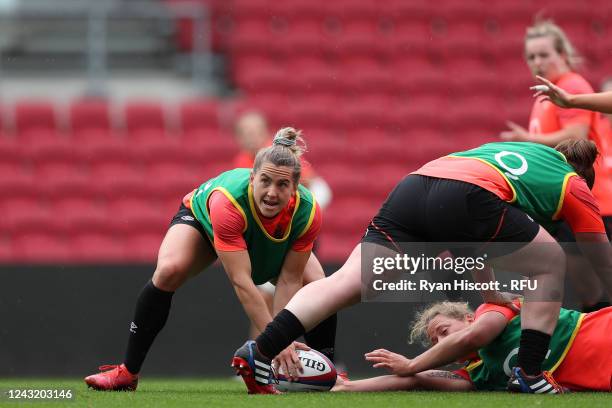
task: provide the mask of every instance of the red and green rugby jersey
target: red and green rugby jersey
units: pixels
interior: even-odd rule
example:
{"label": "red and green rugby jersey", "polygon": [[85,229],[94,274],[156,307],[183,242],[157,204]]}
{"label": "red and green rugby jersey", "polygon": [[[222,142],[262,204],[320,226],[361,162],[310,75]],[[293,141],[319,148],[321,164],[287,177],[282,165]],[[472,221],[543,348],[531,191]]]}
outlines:
{"label": "red and green rugby jersey", "polygon": [[[521,334],[520,314],[510,320],[502,333],[491,343],[478,351],[481,360],[470,363],[466,368],[470,378],[477,390],[501,391],[507,389],[507,384],[511,374],[511,369],[516,366]],[[585,315],[576,311],[561,308],[558,322],[549,345],[549,350],[543,363],[543,369],[552,372],[560,365],[571,347],[572,343],[580,328],[581,323]]]}
{"label": "red and green rugby jersey", "polygon": [[230,200],[243,217],[245,221],[245,227],[242,234],[246,242],[252,270],[251,275],[254,283],[258,285],[277,278],[280,274],[285,257],[295,241],[308,230],[314,218],[316,207],[314,198],[310,191],[303,186],[299,184],[296,194],[295,206],[291,221],[283,237],[275,238],[266,231],[256,211],[250,181],[251,169],[239,168],[222,173],[218,176],[203,183],[194,193],[191,198],[191,208],[196,218],[203,226],[210,240],[214,243],[214,236],[208,206],[208,200],[213,191],[220,191]]}
{"label": "red and green rugby jersey", "polygon": [[549,230],[558,221],[568,180],[572,176],[576,176],[574,168],[568,163],[564,155],[552,148],[541,144],[524,142],[499,142],[489,143],[468,151],[453,153],[449,157],[463,157],[476,159],[492,167],[502,175],[512,190],[513,196],[510,202],[532,217],[537,222]]}

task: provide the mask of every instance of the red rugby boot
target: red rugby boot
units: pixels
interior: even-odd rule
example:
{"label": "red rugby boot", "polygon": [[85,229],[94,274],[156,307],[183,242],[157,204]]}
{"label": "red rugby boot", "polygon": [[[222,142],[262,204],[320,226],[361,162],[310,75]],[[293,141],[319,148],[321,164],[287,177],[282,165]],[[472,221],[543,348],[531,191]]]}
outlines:
{"label": "red rugby boot", "polygon": [[99,367],[100,373],[88,376],[84,380],[88,386],[96,390],[105,391],[135,391],[138,384],[138,375],[132,374],[128,371],[124,364],[119,365],[104,365]]}
{"label": "red rugby boot", "polygon": [[272,361],[259,353],[255,341],[249,340],[243,346],[236,351],[231,363],[231,365],[236,371],[236,375],[241,375],[249,394],[282,394],[272,385]]}

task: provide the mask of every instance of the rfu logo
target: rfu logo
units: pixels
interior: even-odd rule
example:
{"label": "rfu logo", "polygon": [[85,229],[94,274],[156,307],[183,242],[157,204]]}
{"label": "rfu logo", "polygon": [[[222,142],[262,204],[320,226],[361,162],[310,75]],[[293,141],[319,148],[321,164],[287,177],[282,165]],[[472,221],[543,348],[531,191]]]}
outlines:
{"label": "rfu logo", "polygon": [[325,364],[322,362],[314,360],[309,358],[303,357],[299,357],[299,358],[304,365],[305,366],[321,372],[325,371]]}

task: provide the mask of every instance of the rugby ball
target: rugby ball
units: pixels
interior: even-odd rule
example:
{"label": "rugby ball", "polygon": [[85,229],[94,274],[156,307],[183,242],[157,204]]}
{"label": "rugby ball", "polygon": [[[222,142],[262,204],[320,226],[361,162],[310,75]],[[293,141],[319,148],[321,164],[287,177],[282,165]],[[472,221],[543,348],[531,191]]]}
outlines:
{"label": "rugby ball", "polygon": [[290,382],[281,369],[277,374],[278,383],[275,388],[282,392],[324,391],[328,391],[336,384],[337,372],[335,366],[325,355],[313,349],[306,351],[298,349],[297,353],[302,365],[303,371],[298,379]]}

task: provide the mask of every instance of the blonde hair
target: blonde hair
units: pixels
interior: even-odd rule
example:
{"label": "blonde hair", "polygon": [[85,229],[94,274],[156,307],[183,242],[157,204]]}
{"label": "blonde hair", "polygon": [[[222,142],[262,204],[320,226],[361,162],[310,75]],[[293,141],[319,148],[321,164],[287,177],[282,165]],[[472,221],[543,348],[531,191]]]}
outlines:
{"label": "blonde hair", "polygon": [[534,25],[527,28],[524,41],[526,45],[528,40],[536,38],[548,37],[552,38],[554,47],[557,52],[566,57],[566,61],[570,69],[574,70],[580,66],[583,62],[583,60],[563,30],[549,18],[544,20],[537,20]]}
{"label": "blonde hair", "polygon": [[259,151],[255,158],[253,169],[255,173],[260,169],[264,162],[269,162],[277,166],[284,166],[293,168],[293,182],[298,185],[301,175],[301,162],[300,157],[306,150],[306,145],[302,136],[302,132],[292,127],[286,127],[279,130],[276,134],[273,140],[273,145]]}
{"label": "blonde hair", "polygon": [[431,342],[427,334],[427,329],[431,321],[438,315],[442,315],[454,319],[463,320],[469,315],[473,313],[467,302],[456,302],[444,301],[433,304],[421,311],[416,313],[412,326],[409,339],[409,343],[420,342],[425,346],[430,346]]}

